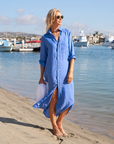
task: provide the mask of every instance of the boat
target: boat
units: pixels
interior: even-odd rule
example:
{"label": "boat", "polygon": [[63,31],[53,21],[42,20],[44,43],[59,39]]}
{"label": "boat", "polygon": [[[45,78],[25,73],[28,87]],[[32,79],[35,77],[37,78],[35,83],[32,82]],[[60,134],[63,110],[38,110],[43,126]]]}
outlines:
{"label": "boat", "polygon": [[10,41],[12,44],[13,45],[15,44],[13,43],[18,44],[22,44],[22,42],[18,41],[15,39],[14,39]]}
{"label": "boat", "polygon": [[8,42],[10,41],[6,40],[0,40],[0,52],[10,52],[12,49],[12,44]]}
{"label": "boat", "polygon": [[85,37],[84,33],[82,29],[80,32],[80,34],[78,38],[74,43],[74,46],[77,47],[88,47],[89,43],[87,40],[86,35]]}
{"label": "boat", "polygon": [[111,43],[111,48],[114,49],[114,39]]}
{"label": "boat", "polygon": [[33,51],[40,51],[41,41],[39,40],[33,40],[31,41],[26,41],[26,47],[30,49],[33,49]]}
{"label": "boat", "polygon": [[112,43],[114,39],[114,37],[112,36],[108,36],[105,38],[105,42],[101,45],[104,46],[111,47]]}

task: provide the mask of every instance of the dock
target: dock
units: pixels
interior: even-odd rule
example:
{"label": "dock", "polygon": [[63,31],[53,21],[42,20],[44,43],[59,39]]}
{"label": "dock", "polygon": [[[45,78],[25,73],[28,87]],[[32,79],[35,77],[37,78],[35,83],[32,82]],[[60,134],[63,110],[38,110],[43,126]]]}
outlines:
{"label": "dock", "polygon": [[15,47],[17,48],[12,48],[12,51],[15,52],[39,52],[40,51],[40,47],[30,48],[23,48],[19,47],[21,48],[17,47],[19,48]]}

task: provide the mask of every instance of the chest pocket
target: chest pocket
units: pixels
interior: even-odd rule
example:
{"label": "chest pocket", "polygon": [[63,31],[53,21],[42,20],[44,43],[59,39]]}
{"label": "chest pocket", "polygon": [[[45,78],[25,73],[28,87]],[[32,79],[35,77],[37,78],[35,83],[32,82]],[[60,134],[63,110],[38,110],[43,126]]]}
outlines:
{"label": "chest pocket", "polygon": [[61,44],[61,52],[64,53],[68,53],[68,41],[62,41]]}

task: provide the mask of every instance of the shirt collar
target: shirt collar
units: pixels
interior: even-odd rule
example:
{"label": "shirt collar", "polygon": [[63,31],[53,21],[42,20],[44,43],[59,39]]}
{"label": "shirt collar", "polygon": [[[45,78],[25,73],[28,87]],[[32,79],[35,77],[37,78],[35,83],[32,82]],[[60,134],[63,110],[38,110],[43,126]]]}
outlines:
{"label": "shirt collar", "polygon": [[[52,33],[50,28],[47,32],[48,33]],[[58,29],[61,31],[62,31],[62,27],[61,29],[60,25]]]}

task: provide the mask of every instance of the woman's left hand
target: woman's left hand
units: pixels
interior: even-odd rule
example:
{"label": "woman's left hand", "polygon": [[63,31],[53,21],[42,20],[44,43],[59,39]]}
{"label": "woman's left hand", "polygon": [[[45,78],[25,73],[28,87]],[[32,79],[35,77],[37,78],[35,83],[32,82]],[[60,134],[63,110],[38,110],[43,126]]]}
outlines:
{"label": "woman's left hand", "polygon": [[70,83],[73,79],[73,72],[70,72],[69,70],[67,77],[67,83]]}

